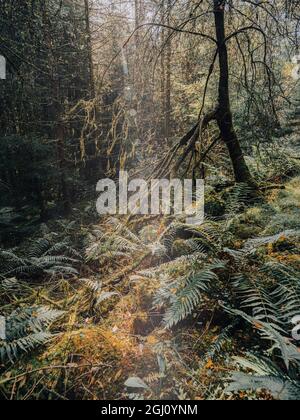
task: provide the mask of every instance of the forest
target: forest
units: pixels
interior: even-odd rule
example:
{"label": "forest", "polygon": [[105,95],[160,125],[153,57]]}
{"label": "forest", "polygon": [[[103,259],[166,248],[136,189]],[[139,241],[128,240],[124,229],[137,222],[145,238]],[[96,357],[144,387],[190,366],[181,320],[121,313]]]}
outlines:
{"label": "forest", "polygon": [[[174,401],[231,400],[300,400],[300,0],[0,0],[0,395],[0,400],[170,400]],[[195,193],[184,199],[202,220],[192,224],[183,205],[182,193],[190,186]],[[160,182],[149,207],[148,186]],[[194,191],[204,185],[202,198]],[[109,192],[109,187],[119,200],[118,206]]]}

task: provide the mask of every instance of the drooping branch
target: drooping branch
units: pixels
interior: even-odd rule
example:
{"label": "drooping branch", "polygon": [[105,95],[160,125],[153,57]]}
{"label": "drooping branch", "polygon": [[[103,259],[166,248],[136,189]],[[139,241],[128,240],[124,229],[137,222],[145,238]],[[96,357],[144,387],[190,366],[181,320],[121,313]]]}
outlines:
{"label": "drooping branch", "polygon": [[140,25],[137,27],[135,29],[127,39],[123,45],[121,50],[118,51],[113,57],[108,64],[108,65],[102,76],[101,85],[102,85],[105,77],[111,66],[120,55],[121,54],[123,49],[128,45],[137,32],[141,29],[145,27],[158,27],[162,28],[167,29],[174,32],[186,34],[196,36],[198,36],[204,39],[208,40],[212,42],[216,45],[217,43],[216,39],[213,37],[207,34],[201,32],[191,31],[184,29],[180,27],[175,27],[168,25],[160,23],[153,22],[149,22]]}
{"label": "drooping branch", "polygon": [[160,161],[154,170],[154,174],[158,177],[170,172],[169,168],[178,151],[183,147],[187,146],[183,154],[175,166],[175,171],[178,171],[181,165],[189,155],[194,149],[196,143],[208,126],[210,122],[214,120],[216,115],[217,109],[209,113],[202,118],[202,115],[204,110],[207,92],[210,79],[213,73],[216,60],[218,56],[218,48],[215,53],[207,75],[202,101],[199,113],[198,120],[195,126],[185,135],[181,139],[171,150],[167,155],[167,156]]}
{"label": "drooping branch", "polygon": [[207,34],[201,32],[193,31],[192,31],[178,27],[177,28],[166,24],[151,22],[147,23],[145,23],[137,27],[130,36],[126,42],[123,47],[125,47],[137,31],[138,31],[144,27],[150,26],[153,27],[159,27],[171,30],[172,31],[180,33],[192,35],[201,37],[205,39],[209,40],[214,43],[217,44],[217,40],[213,37]]}
{"label": "drooping branch", "polygon": [[210,122],[214,121],[216,119],[217,111],[218,110],[213,110],[213,111],[207,114],[202,118],[198,124],[196,129],[193,134],[191,138],[188,146],[178,161],[175,167],[175,170],[178,171],[181,165],[185,160],[190,153],[194,150],[195,145],[198,140],[198,139],[202,137],[203,133],[207,128]]}

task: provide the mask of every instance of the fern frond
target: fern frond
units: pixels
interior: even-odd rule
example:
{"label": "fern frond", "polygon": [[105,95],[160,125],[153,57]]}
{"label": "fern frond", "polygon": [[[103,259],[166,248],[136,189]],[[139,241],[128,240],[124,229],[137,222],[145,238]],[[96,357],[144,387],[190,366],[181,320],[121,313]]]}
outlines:
{"label": "fern frond", "polygon": [[288,370],[291,363],[299,363],[300,359],[300,355],[296,346],[293,345],[288,337],[284,335],[285,331],[279,331],[275,329],[268,323],[260,321],[242,311],[236,309],[230,308],[225,308],[226,311],[232,314],[239,316],[245,320],[254,327],[256,328],[262,338],[271,342],[273,346],[272,345],[271,351],[278,350],[281,352],[281,356]]}
{"label": "fern frond", "polygon": [[5,359],[9,359],[11,363],[18,358],[20,352],[28,353],[29,351],[34,349],[38,346],[46,344],[54,336],[50,333],[46,332],[39,332],[31,334],[24,337],[5,343],[2,347],[0,344],[0,357],[3,362]]}
{"label": "fern frond", "polygon": [[223,329],[221,333],[210,347],[208,351],[206,353],[204,358],[206,361],[209,360],[215,360],[218,355],[222,352],[224,348],[231,340],[230,334],[234,328],[235,328],[238,323],[238,320],[234,320],[230,325]]}
{"label": "fern frond", "polygon": [[32,244],[28,251],[28,257],[31,258],[38,258],[40,257],[48,251],[51,246],[51,245],[48,239],[44,238],[40,238],[32,242]]}
{"label": "fern frond", "polygon": [[[12,251],[6,251],[0,250],[0,275],[4,278],[16,276],[16,277],[40,275],[43,273],[57,274],[60,267],[64,274],[77,274],[77,271],[74,267],[78,262],[81,256],[72,248],[67,245],[66,242],[60,242],[52,244],[48,238],[41,238],[32,243],[30,247],[26,251],[26,255],[21,257]],[[76,255],[76,259],[72,258]]]}
{"label": "fern frond", "polygon": [[235,358],[238,365],[245,369],[254,371],[256,375],[251,375],[240,372],[235,372],[231,377],[231,382],[225,391],[230,392],[235,392],[251,390],[267,390],[276,400],[299,400],[300,390],[300,382],[292,379],[288,376],[284,374],[270,361],[250,354],[247,358]]}
{"label": "fern frond", "polygon": [[246,205],[249,201],[249,197],[253,194],[254,189],[246,183],[237,183],[239,184],[235,184],[231,191],[230,191],[228,200],[227,201],[226,211],[227,215],[226,217],[229,219],[234,215],[238,214],[239,213],[245,209]]}
{"label": "fern frond", "polygon": [[64,266],[66,265],[61,266],[55,265],[57,266],[50,266],[52,267],[45,269],[44,267],[43,272],[48,274],[52,276],[63,274],[72,276],[72,275],[76,276],[80,273],[76,269],[70,266]]}
{"label": "fern frond", "polygon": [[51,246],[43,255],[45,257],[51,255],[58,255],[62,254],[67,255],[73,257],[77,262],[77,260],[81,260],[82,258],[81,254],[74,249],[65,242],[60,242],[62,243],[57,243]]}
{"label": "fern frond", "polygon": [[80,279],[81,282],[85,284],[84,285],[94,293],[101,292],[103,284],[101,281],[94,280],[88,279]]}
{"label": "fern frond", "polygon": [[176,325],[181,321],[188,317],[200,304],[204,302],[204,298],[210,291],[214,289],[214,285],[217,281],[218,277],[213,270],[221,267],[224,268],[224,264],[216,263],[205,267],[197,273],[192,274],[188,277],[179,278],[175,282],[169,283],[163,283],[156,295],[155,303],[160,304],[163,302],[168,303],[168,308],[164,318],[164,324],[166,328],[170,328]]}
{"label": "fern frond", "polygon": [[270,291],[266,290],[261,279],[255,279],[253,276],[237,275],[233,277],[233,287],[235,292],[240,300],[240,307],[242,308],[251,310],[251,315],[258,321],[268,322],[275,330],[283,331],[283,323],[280,317],[279,307],[276,301],[273,300]]}
{"label": "fern frond", "polygon": [[257,238],[248,240],[245,244],[244,249],[245,252],[250,253],[260,247],[268,245],[277,243],[282,237],[287,238],[299,238],[300,236],[300,230],[288,230],[272,236],[262,237]]}
{"label": "fern frond", "polygon": [[28,352],[33,349],[42,344],[45,344],[53,335],[44,329],[47,328],[65,313],[62,311],[52,310],[46,307],[29,307],[31,308],[18,309],[5,318],[5,340],[0,341],[0,356],[2,361],[8,358],[11,362],[18,357],[19,353]]}
{"label": "fern frond", "polygon": [[271,292],[271,296],[276,302],[281,321],[287,326],[290,324],[290,320],[295,316],[300,314],[300,271],[280,263],[274,262],[270,262],[263,267],[262,271],[274,279],[277,285],[274,291]]}

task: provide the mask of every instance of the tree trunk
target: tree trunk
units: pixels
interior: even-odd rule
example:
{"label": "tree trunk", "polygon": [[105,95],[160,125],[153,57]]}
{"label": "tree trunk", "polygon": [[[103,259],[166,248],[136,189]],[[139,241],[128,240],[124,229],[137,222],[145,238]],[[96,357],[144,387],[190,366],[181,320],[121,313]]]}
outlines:
{"label": "tree trunk", "polygon": [[219,102],[217,116],[217,121],[223,141],[224,141],[228,149],[232,163],[236,182],[241,183],[246,183],[254,185],[254,181],[251,175],[245,160],[240,143],[234,128],[232,115],[231,111],[229,89],[229,74],[228,53],[225,38],[225,12],[226,0],[214,0],[214,10],[216,34],[218,44],[220,73],[219,84]]}
{"label": "tree trunk", "polygon": [[[142,122],[142,99],[143,95],[142,76],[142,68],[141,57],[142,59],[141,50],[141,44],[140,29],[135,32],[135,56],[134,77],[135,95],[137,116],[136,117],[136,132],[137,138],[141,138]],[[138,28],[141,24],[141,0],[135,0],[134,5],[135,3],[135,27]]]}
{"label": "tree trunk", "polygon": [[[166,89],[165,112],[165,137],[169,140],[171,133],[171,57],[172,59],[171,41],[170,36],[172,32],[170,29],[168,32],[168,37],[169,39],[167,47],[166,62]],[[171,12],[172,4],[171,0],[168,0],[167,11],[167,25],[170,26],[171,24]]]}
{"label": "tree trunk", "polygon": [[68,215],[70,213],[71,209],[69,190],[66,179],[66,170],[65,147],[65,129],[63,121],[61,121],[61,117],[58,113],[58,119],[55,128],[55,132],[57,144],[58,165],[60,176],[61,197],[63,208],[64,214]]}
{"label": "tree trunk", "polygon": [[89,0],[84,0],[85,6],[85,15],[86,27],[87,41],[88,57],[89,67],[90,87],[90,95],[93,100],[95,97],[95,92],[94,71],[93,61],[92,46],[92,40],[90,22],[90,13]]}
{"label": "tree trunk", "polygon": [[[164,27],[162,27],[161,32],[161,49],[162,47],[161,54],[161,96],[160,101],[161,99],[159,117],[163,116],[164,117],[161,121],[161,133],[165,139],[166,136],[165,123],[165,104],[166,82],[165,59],[165,47],[166,35],[166,31]],[[161,21],[162,25],[165,25],[165,2],[166,1],[162,0],[161,7]]]}

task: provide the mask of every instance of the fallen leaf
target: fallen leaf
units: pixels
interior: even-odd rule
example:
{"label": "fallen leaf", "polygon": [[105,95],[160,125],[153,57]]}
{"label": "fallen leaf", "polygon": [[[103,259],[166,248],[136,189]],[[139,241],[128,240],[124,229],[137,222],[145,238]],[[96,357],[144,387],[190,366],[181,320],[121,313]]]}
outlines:
{"label": "fallen leaf", "polygon": [[214,364],[212,360],[210,358],[205,366],[205,369],[211,369],[212,368]]}

